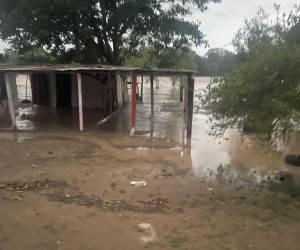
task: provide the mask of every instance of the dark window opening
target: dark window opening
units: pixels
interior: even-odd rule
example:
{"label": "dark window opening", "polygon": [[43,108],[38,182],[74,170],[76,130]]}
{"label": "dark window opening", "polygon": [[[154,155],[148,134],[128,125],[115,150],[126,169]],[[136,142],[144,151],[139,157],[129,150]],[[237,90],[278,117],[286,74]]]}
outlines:
{"label": "dark window opening", "polygon": [[72,101],[71,94],[72,96],[71,87],[71,75],[69,74],[57,74],[56,77],[56,91],[57,101],[56,106],[59,108],[71,108],[72,106]]}

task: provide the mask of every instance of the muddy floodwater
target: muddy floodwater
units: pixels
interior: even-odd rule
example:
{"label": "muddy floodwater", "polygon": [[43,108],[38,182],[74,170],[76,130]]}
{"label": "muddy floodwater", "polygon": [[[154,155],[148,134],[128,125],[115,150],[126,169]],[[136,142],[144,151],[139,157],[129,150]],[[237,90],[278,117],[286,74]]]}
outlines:
{"label": "muddy floodwater", "polygon": [[[246,249],[269,250],[298,250],[300,243],[300,200],[299,169],[285,164],[283,160],[286,153],[300,153],[300,137],[296,134],[289,143],[283,143],[271,148],[252,137],[241,136],[234,130],[228,131],[223,139],[209,136],[210,128],[208,118],[197,97],[210,78],[197,78],[196,82],[193,135],[190,142],[184,136],[184,121],[183,108],[179,101],[179,90],[167,79],[161,78],[155,92],[155,114],[151,117],[149,85],[144,86],[145,93],[143,103],[138,103],[137,132],[133,138],[129,136],[129,121],[130,113],[128,108],[116,114],[106,123],[97,124],[103,117],[96,111],[85,111],[86,132],[82,133],[77,132],[77,115],[76,110],[70,112],[42,109],[24,103],[18,107],[18,122],[21,132],[0,132],[0,250],[38,250],[43,249],[92,250],[96,249],[113,250],[168,249],[205,250],[241,250]],[[3,114],[0,126],[9,123]],[[24,88],[19,94],[20,100],[24,99]]]}

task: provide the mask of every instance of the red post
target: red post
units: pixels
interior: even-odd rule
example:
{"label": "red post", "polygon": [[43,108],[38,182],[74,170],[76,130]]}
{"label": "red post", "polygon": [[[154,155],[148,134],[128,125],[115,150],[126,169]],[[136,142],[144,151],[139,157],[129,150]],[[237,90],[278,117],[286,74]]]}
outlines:
{"label": "red post", "polygon": [[138,76],[134,75],[132,77],[132,91],[131,112],[131,126],[132,130],[131,131],[131,135],[134,135],[135,130],[136,126],[136,105],[137,87],[137,77]]}

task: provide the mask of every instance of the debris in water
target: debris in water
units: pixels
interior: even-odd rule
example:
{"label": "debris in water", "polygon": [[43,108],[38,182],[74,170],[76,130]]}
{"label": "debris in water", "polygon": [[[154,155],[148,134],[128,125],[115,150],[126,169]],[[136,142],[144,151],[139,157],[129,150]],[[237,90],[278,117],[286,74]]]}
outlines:
{"label": "debris in water", "polygon": [[3,197],[3,199],[11,201],[22,201],[23,200],[23,196],[11,196],[9,197]]}
{"label": "debris in water", "polygon": [[285,161],[287,164],[295,166],[300,167],[300,155],[288,155],[285,157]]}
{"label": "debris in water", "polygon": [[31,101],[27,99],[24,99],[20,102],[23,104],[31,104]]}
{"label": "debris in water", "polygon": [[148,184],[147,183],[146,181],[134,181],[130,182],[130,185],[137,187],[144,187]]}
{"label": "debris in water", "polygon": [[3,188],[7,187],[7,184],[0,184],[0,189]]}
{"label": "debris in water", "polygon": [[18,138],[18,143],[21,143],[25,140],[23,138]]}
{"label": "debris in water", "polygon": [[0,185],[6,185],[1,187],[3,188],[7,188],[10,191],[18,191],[37,190],[53,188],[58,187],[63,187],[67,186],[67,183],[63,181],[54,181],[45,179],[45,180],[30,182],[19,182],[21,181],[6,183],[8,184],[2,184]]}
{"label": "debris in water", "polygon": [[171,167],[166,167],[162,168],[161,172],[161,176],[166,176],[164,177],[168,176],[172,176],[175,175],[175,172],[173,168]]}
{"label": "debris in water", "polygon": [[154,241],[156,237],[156,233],[152,225],[148,223],[142,223],[138,225],[137,226],[137,230],[143,234],[142,238],[141,236],[141,241],[146,244]]}
{"label": "debris in water", "polygon": [[135,134],[135,128],[132,128],[130,134],[130,135],[132,138]]}

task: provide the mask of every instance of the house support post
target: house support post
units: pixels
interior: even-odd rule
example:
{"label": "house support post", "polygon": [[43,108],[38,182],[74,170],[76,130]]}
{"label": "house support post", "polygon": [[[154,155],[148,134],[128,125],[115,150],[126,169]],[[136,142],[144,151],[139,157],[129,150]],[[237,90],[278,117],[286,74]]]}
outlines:
{"label": "house support post", "polygon": [[133,73],[132,80],[132,86],[131,109],[131,130],[130,135],[133,136],[134,136],[136,128],[136,111],[137,93],[137,76],[134,74]]}
{"label": "house support post", "polygon": [[154,113],[154,79],[153,75],[150,76],[151,88],[151,114],[153,117]]}
{"label": "house support post", "polygon": [[144,77],[142,74],[141,79],[141,97],[140,98],[141,102],[143,102],[143,98],[144,86]]}
{"label": "house support post", "polygon": [[112,75],[110,74],[109,73],[108,78],[109,94],[109,104],[110,114],[112,114],[113,110],[112,95]]}
{"label": "house support post", "polygon": [[187,81],[188,89],[187,110],[187,138],[191,138],[192,136],[192,132],[193,116],[193,112],[194,94],[194,80],[192,77],[192,75],[188,75]]}
{"label": "house support post", "polygon": [[81,73],[77,73],[77,77],[78,91],[78,100],[79,116],[79,126],[81,133],[83,130],[83,109],[82,92],[82,78]]}
{"label": "house support post", "polygon": [[15,113],[14,101],[12,91],[12,77],[16,77],[16,75],[14,74],[6,73],[5,76],[6,89],[8,102],[10,116],[12,124],[12,128],[15,130],[17,130],[16,116]]}
{"label": "house support post", "polygon": [[183,101],[183,84],[182,77],[180,77],[180,103],[184,102]]}

